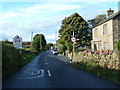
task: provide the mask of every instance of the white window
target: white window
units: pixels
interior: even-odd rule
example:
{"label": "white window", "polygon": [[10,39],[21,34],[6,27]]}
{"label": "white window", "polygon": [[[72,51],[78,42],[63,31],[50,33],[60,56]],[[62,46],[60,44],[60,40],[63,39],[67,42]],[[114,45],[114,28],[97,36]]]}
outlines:
{"label": "white window", "polygon": [[108,24],[104,24],[103,27],[103,35],[104,35],[108,34],[107,25]]}

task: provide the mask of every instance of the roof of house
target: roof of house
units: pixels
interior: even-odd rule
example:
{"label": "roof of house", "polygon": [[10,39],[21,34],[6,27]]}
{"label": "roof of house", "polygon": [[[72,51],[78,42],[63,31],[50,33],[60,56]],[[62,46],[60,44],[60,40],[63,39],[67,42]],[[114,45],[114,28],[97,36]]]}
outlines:
{"label": "roof of house", "polygon": [[97,26],[98,26],[114,18],[119,15],[120,15],[120,11],[116,12],[115,14],[111,15],[107,18],[98,24],[92,27],[95,28]]}

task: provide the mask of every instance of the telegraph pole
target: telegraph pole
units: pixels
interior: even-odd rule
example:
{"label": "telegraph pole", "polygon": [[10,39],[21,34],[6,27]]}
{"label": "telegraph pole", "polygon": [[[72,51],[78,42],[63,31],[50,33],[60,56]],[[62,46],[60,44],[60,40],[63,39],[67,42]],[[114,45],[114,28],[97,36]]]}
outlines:
{"label": "telegraph pole", "polygon": [[[75,51],[75,42],[73,42],[73,46],[72,53],[72,59]],[[73,33],[73,38],[75,35],[74,34],[74,30]]]}
{"label": "telegraph pole", "polygon": [[57,30],[55,33],[55,47],[56,49],[57,41]]}
{"label": "telegraph pole", "polygon": [[33,36],[33,32],[31,32],[31,43],[30,48],[32,51],[32,46]]}
{"label": "telegraph pole", "polygon": [[41,40],[41,36],[40,39],[40,49],[42,49]]}

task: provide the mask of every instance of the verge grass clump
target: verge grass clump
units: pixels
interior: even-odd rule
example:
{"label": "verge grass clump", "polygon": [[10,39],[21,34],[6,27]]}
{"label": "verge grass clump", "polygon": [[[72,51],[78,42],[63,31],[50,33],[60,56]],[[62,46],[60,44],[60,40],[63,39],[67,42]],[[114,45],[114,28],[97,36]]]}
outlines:
{"label": "verge grass clump", "polygon": [[73,62],[71,65],[74,67],[79,69],[93,74],[107,80],[117,84],[120,84],[120,78],[119,80],[120,71],[115,70],[102,67],[100,65],[96,64],[97,65],[93,64],[90,64],[83,61],[79,62]]}

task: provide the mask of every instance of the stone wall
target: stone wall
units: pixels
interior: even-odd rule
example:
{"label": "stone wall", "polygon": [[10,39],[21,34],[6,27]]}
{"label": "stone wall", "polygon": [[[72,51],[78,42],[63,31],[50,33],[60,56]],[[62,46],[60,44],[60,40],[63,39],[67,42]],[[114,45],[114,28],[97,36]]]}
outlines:
{"label": "stone wall", "polygon": [[[73,57],[73,62],[75,62],[84,61],[89,63],[89,61],[92,61],[96,64],[98,64],[103,67],[111,69],[120,70],[120,53],[118,54],[112,53],[114,54],[106,55],[101,55],[91,54],[90,52],[88,53],[75,53]],[[67,55],[70,56],[71,56],[71,54]]]}

